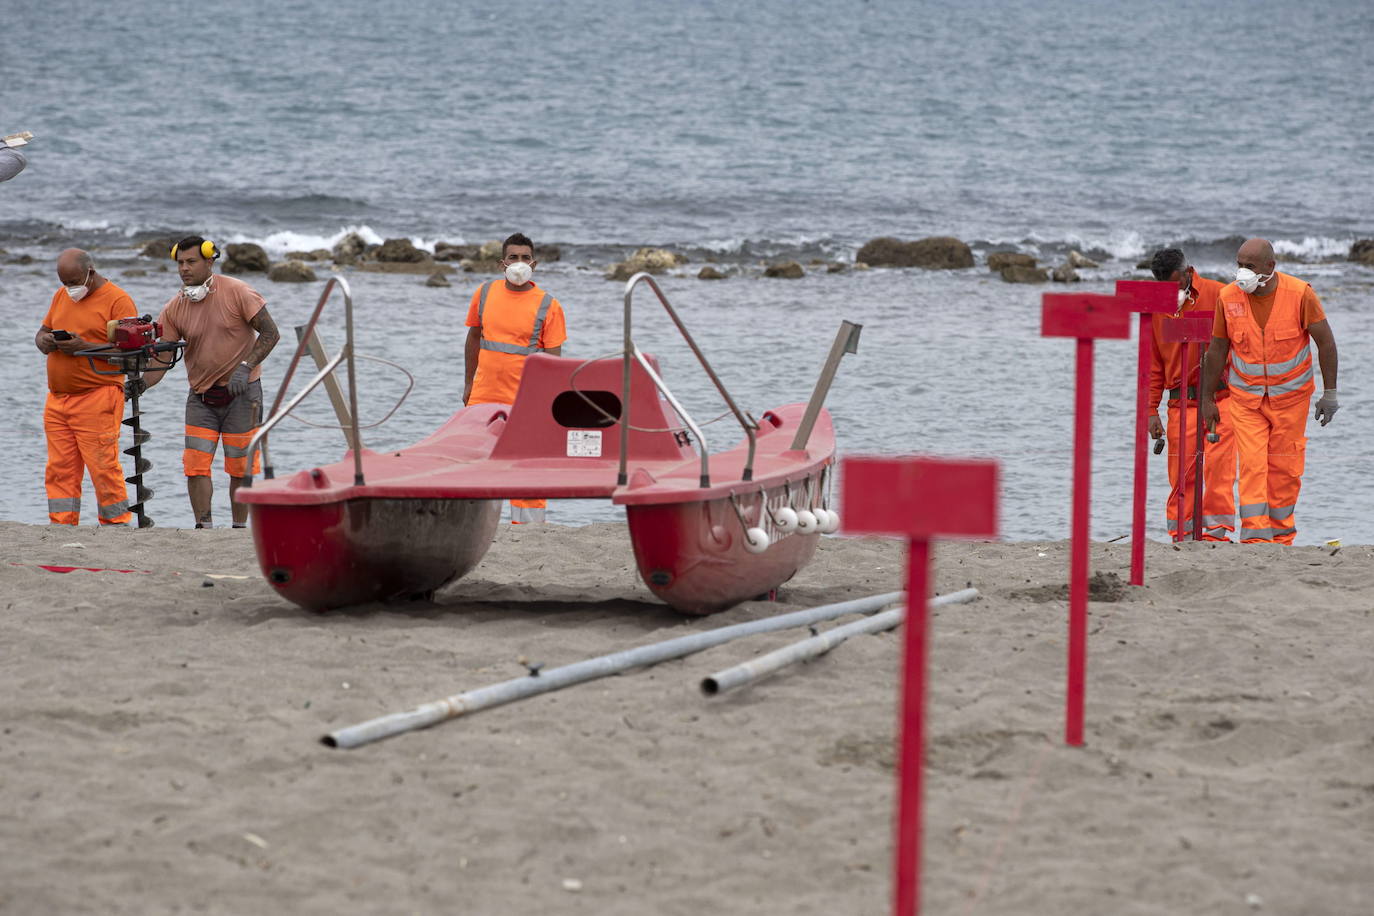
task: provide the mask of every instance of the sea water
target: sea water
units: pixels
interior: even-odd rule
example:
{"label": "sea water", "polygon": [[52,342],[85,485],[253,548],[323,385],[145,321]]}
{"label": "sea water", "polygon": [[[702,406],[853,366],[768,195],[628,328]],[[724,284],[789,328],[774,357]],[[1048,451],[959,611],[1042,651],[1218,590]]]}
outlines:
{"label": "sea water", "polygon": [[[1006,538],[1059,538],[1067,532],[1072,424],[1072,343],[1038,338],[1041,287],[1007,285],[984,267],[988,251],[1023,250],[1054,266],[1073,248],[1100,262],[1074,289],[1106,292],[1160,244],[1182,244],[1205,274],[1228,275],[1240,240],[1255,234],[1274,239],[1285,269],[1315,285],[1340,343],[1342,410],[1329,428],[1309,427],[1308,469],[1297,515],[1300,543],[1374,541],[1374,494],[1366,482],[1374,436],[1362,405],[1374,323],[1374,270],[1342,260],[1353,239],[1374,236],[1374,121],[1365,89],[1374,75],[1374,10],[1366,4],[975,2],[538,3],[503,9],[466,3],[233,3],[205,17],[175,16],[165,4],[98,5],[10,0],[4,12],[5,55],[0,66],[0,131],[33,130],[29,169],[0,190],[0,323],[13,347],[0,367],[7,477],[0,518],[43,522],[43,359],[29,343],[56,285],[51,262],[65,245],[85,246],[145,311],[156,311],[178,285],[162,263],[134,257],[143,239],[186,232],[263,244],[272,255],[330,245],[350,229],[375,238],[481,243],[519,229],[564,251],[536,276],[568,309],[568,354],[586,358],[619,349],[622,286],[602,279],[604,267],[643,243],[671,247],[692,260],[662,282],[732,392],[753,413],[806,398],[840,318],[865,324],[859,354],[846,357],[830,399],[842,451],[995,456],[1004,462],[1003,528]],[[461,384],[465,303],[482,276],[455,274],[452,289],[425,288],[420,277],[348,273],[358,302],[358,348],[406,365],[418,387],[389,424],[363,434],[369,448],[397,448],[428,434],[452,412]],[[1098,344],[1094,537],[1128,533],[1135,343]],[[162,526],[191,524],[179,470],[183,379],[173,378],[145,399],[154,516]],[[972,243],[978,264],[962,271],[880,270],[827,273],[812,260],[850,263],[864,240],[953,234]],[[699,420],[724,411],[646,296],[639,345],[663,359],[669,382]],[[291,326],[306,320],[320,286],[277,284],[250,274],[286,335],[264,372],[269,395],[286,367]],[[272,442],[279,473],[339,459],[342,437],[288,422]],[[363,421],[380,417],[403,387],[394,369],[363,365]],[[572,524],[616,516],[600,502],[555,503],[550,518]],[[1163,537],[1164,457],[1151,457],[1150,534]],[[796,259],[809,269],[800,281],[763,278],[763,262]],[[740,435],[725,419],[706,428],[712,449],[729,446]],[[693,279],[708,259],[733,276],[718,283]],[[228,522],[224,477],[217,477],[216,517]],[[306,416],[330,421],[322,395]]]}

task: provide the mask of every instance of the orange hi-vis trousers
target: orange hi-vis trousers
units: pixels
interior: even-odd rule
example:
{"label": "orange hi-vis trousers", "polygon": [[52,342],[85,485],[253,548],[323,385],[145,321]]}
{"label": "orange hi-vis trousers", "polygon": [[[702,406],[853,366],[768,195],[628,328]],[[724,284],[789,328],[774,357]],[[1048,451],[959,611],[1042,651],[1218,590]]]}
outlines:
{"label": "orange hi-vis trousers", "polygon": [[[1217,428],[1218,442],[1208,442],[1204,429],[1203,491],[1202,506],[1204,540],[1225,541],[1235,529],[1236,442],[1230,415],[1230,398],[1222,398],[1216,401],[1220,416]],[[1190,403],[1188,422],[1188,442],[1184,444],[1185,462],[1185,476],[1183,487],[1185,517],[1180,534],[1177,516],[1179,491],[1178,472],[1178,445],[1180,418],[1180,403],[1172,400],[1168,407],[1167,425],[1169,493],[1166,509],[1167,526],[1172,540],[1190,539],[1193,529],[1196,433],[1199,416],[1195,401]]]}
{"label": "orange hi-vis trousers", "polygon": [[1241,523],[1240,538],[1245,543],[1270,542],[1292,544],[1296,534],[1295,511],[1305,467],[1306,431],[1309,405],[1305,397],[1275,409],[1266,395],[1254,409],[1233,403],[1230,415],[1234,430],[1239,461],[1239,511]]}
{"label": "orange hi-vis trousers", "polygon": [[[186,402],[183,466],[185,477],[211,476],[215,453],[222,440],[224,457],[223,466],[225,474],[241,479],[247,472],[248,446],[258,427],[261,404],[261,381],[253,381],[247,391],[222,408],[206,405],[194,391],[190,391]],[[261,473],[261,450],[254,453],[253,474]]]}
{"label": "orange hi-vis trousers", "polygon": [[124,401],[122,386],[104,385],[76,395],[49,393],[44,409],[44,423],[48,452],[45,480],[50,523],[79,525],[83,476],[88,470],[97,497],[99,522],[103,525],[128,523],[132,520],[119,450]]}
{"label": "orange hi-vis trousers", "polygon": [[511,524],[542,523],[546,521],[546,501],[542,499],[521,499],[510,499],[511,515]]}

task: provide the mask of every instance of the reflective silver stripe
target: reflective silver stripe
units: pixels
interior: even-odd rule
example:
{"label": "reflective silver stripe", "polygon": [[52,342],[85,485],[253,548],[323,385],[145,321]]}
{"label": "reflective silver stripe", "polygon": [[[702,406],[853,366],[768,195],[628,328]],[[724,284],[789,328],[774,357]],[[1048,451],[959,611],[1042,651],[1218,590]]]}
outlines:
{"label": "reflective silver stripe", "polygon": [[491,341],[483,337],[480,343],[480,348],[484,350],[522,355],[528,355],[538,350],[538,348],[500,342]]}
{"label": "reflective silver stripe", "polygon": [[1247,362],[1241,359],[1232,351],[1231,357],[1233,366],[1239,371],[1252,375],[1263,375],[1265,370],[1264,364],[1256,364]]}
{"label": "reflective silver stripe", "polygon": [[1209,528],[1222,527],[1234,527],[1236,518],[1232,515],[1204,515],[1203,520],[1204,526]]}
{"label": "reflective silver stripe", "polygon": [[1293,505],[1282,507],[1271,507],[1269,511],[1270,518],[1276,523],[1282,522],[1284,520],[1290,518],[1293,514],[1295,506]]}
{"label": "reflective silver stripe", "polygon": [[1269,386],[1268,392],[1271,396],[1296,391],[1306,386],[1314,377],[1313,367],[1309,365],[1303,373],[1290,381]]}
{"label": "reflective silver stripe", "polygon": [[215,451],[215,443],[204,438],[186,435],[185,438],[185,449],[204,452],[213,455]]}
{"label": "reflective silver stripe", "polygon": [[247,447],[241,447],[233,446],[225,442],[223,447],[225,458],[246,458],[248,454]]}
{"label": "reflective silver stripe", "polygon": [[1240,506],[1239,512],[1241,519],[1252,517],[1267,515],[1269,514],[1269,507],[1266,501],[1261,503],[1245,504]]}
{"label": "reflective silver stripe", "polygon": [[[1229,381],[1229,386],[1234,389],[1238,389],[1249,393],[1262,395],[1265,391],[1264,385],[1252,385],[1248,383],[1242,378],[1237,375],[1233,375]],[[1233,368],[1239,369],[1235,364],[1235,360],[1233,356]]]}
{"label": "reflective silver stripe", "polygon": [[105,506],[99,506],[99,517],[105,519],[112,519],[128,512],[129,508],[128,499]]}
{"label": "reflective silver stripe", "polygon": [[483,318],[485,306],[489,291],[492,286],[496,281],[490,281],[480,287],[479,300],[479,328],[483,323]]}
{"label": "reflective silver stripe", "polygon": [[529,341],[529,347],[531,353],[541,348],[538,346],[540,336],[552,299],[551,294],[545,293],[541,301],[537,311],[534,326]]}
{"label": "reflective silver stripe", "polygon": [[546,509],[541,507],[537,508],[533,507],[518,507],[511,505],[511,518],[513,523],[544,523],[546,519]]}
{"label": "reflective silver stripe", "polygon": [[1283,528],[1242,528],[1239,534],[1242,539],[1256,538],[1270,540],[1278,537],[1296,533],[1296,527],[1285,527]]}
{"label": "reflective silver stripe", "polygon": [[60,498],[54,499],[50,497],[47,501],[49,513],[70,512],[79,512],[81,507],[81,500],[79,496],[75,498]]}
{"label": "reflective silver stripe", "polygon": [[1267,374],[1270,376],[1277,376],[1291,371],[1295,369],[1311,358],[1310,346],[1305,346],[1302,352],[1293,358],[1282,363],[1270,363],[1267,367]]}

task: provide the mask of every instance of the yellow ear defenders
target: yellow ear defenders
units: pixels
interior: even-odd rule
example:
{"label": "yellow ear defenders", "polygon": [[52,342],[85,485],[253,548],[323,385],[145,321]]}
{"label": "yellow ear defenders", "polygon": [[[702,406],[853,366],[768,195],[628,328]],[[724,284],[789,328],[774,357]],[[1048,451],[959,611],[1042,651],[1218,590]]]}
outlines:
{"label": "yellow ear defenders", "polygon": [[[220,252],[210,240],[203,240],[199,247],[202,255],[206,260],[212,260],[219,256]],[[171,249],[170,259],[176,260],[178,251],[178,247],[175,243]]]}

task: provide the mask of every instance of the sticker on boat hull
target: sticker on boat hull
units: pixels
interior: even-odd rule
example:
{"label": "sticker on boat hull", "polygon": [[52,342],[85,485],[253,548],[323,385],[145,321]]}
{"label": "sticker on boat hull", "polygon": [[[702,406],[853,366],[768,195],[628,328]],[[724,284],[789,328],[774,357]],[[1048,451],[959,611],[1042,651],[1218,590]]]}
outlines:
{"label": "sticker on boat hull", "polygon": [[602,457],[602,430],[568,430],[566,454],[567,457]]}

